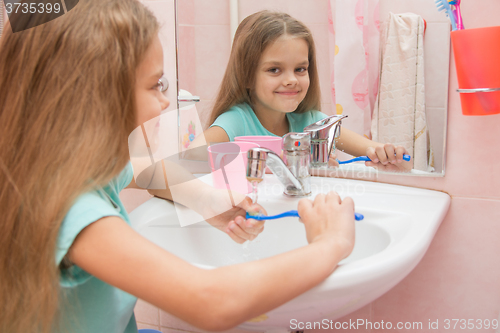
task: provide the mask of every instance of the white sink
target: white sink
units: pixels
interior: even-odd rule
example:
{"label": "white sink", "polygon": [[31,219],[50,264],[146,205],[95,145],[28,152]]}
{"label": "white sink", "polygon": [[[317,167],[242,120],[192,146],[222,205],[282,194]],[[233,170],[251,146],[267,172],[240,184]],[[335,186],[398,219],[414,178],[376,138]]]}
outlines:
{"label": "white sink", "polygon": [[[311,182],[312,193],[311,200],[316,194],[336,190],[342,197],[349,196],[355,201],[356,211],[364,215],[364,221],[356,222],[356,242],[352,254],[341,262],[332,275],[316,287],[287,303],[240,326],[241,328],[262,331],[278,329],[289,329],[295,323],[337,319],[366,305],[385,293],[409,274],[422,258],[449,207],[450,197],[445,193],[402,186],[343,179],[312,177]],[[241,245],[234,242],[225,234],[203,222],[180,228],[173,204],[154,197],[130,213],[132,225],[140,234],[172,253],[200,267],[211,268],[264,258],[296,248],[307,244],[304,228],[297,218],[287,218],[266,222],[265,229],[255,240]],[[298,198],[287,197],[280,192],[281,185],[273,175],[266,175],[265,179],[259,186],[259,202],[270,215],[297,208]],[[302,268],[296,267],[297,273]]]}

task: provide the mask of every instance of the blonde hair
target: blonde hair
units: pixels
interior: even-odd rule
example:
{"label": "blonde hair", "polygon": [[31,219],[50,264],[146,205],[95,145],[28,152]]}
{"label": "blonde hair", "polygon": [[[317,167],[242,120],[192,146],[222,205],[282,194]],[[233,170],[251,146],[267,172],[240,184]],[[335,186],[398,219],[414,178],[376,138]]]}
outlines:
{"label": "blonde hair", "polygon": [[0,332],[18,333],[25,332],[49,333],[55,328],[60,300],[59,271],[55,261],[56,242],[61,222],[74,201],[79,195],[107,183],[125,167],[128,161],[128,137],[136,123],[135,86],[136,70],[158,31],[158,24],[152,13],[136,0],[81,0],[75,8],[59,18],[31,29],[15,33],[6,28],[0,43],[0,209],[2,217],[0,227]]}
{"label": "blonde hair", "polygon": [[246,103],[252,106],[251,91],[247,88],[254,86],[256,71],[261,55],[268,46],[282,36],[287,35],[305,40],[308,45],[308,56],[309,64],[308,71],[310,82],[309,88],[305,97],[294,112],[300,113],[312,110],[320,110],[321,105],[320,98],[320,89],[316,61],[316,54],[314,42],[311,32],[304,24],[285,13],[275,12],[265,10],[253,14],[245,18],[240,24],[235,34],[229,61],[211,114],[210,123],[214,122],[218,116],[233,106],[242,103]]}

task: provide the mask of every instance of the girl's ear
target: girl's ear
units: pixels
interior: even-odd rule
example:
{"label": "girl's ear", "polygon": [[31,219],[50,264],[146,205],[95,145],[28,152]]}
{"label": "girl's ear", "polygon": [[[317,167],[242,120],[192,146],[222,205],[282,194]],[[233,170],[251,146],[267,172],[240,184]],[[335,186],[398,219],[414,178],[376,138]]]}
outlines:
{"label": "girl's ear", "polygon": [[253,102],[252,90],[249,88],[246,89],[246,90],[248,98],[251,103]]}
{"label": "girl's ear", "polygon": [[253,88],[253,84],[252,80],[247,79],[244,81],[248,81],[246,83],[246,88],[248,92]]}

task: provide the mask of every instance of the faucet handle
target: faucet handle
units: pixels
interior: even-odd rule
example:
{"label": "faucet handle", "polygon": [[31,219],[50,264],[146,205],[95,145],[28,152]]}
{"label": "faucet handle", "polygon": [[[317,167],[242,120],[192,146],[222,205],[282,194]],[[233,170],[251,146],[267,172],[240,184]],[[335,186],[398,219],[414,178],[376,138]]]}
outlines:
{"label": "faucet handle", "polygon": [[284,135],[282,142],[282,147],[283,151],[291,151],[306,150],[310,150],[311,140],[310,133],[301,133],[291,132]]}

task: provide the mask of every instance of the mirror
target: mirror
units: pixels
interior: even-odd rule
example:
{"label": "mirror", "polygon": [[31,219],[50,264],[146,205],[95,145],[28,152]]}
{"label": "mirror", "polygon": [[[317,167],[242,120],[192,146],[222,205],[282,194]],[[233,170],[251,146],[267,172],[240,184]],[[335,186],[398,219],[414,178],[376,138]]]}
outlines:
{"label": "mirror", "polygon": [[[200,96],[200,102],[179,102],[179,138],[182,149],[187,149],[191,140],[209,126],[209,118],[229,57],[233,36],[238,24],[248,15],[264,9],[285,12],[304,23],[311,31],[315,41],[321,90],[321,111],[327,115],[340,114],[348,115],[341,126],[368,137],[376,131],[378,135],[385,133],[385,139],[375,141],[402,144],[394,141],[410,139],[410,146],[406,147],[412,156],[420,154],[426,160],[406,175],[430,176],[435,177],[444,176],[450,42],[450,25],[444,13],[438,11],[431,0],[361,0],[355,1],[321,0],[310,1],[296,0],[269,0],[265,1],[245,0],[207,1],[177,0],[177,35],[179,96]],[[394,81],[379,68],[394,71],[390,67],[391,51],[379,40],[388,41],[397,37],[392,36],[390,13],[394,13],[398,22],[406,19],[397,15],[408,12],[420,15],[424,20],[425,31],[419,31],[415,38],[416,43],[415,58],[410,71],[397,68],[398,78]],[[407,84],[402,95],[413,93],[415,99],[394,105],[384,102],[398,92],[398,84]],[[360,163],[339,166],[347,171],[372,169]],[[386,131],[395,125],[400,130],[400,124],[412,123],[403,133]],[[339,160],[350,159],[349,155],[338,152]],[[417,147],[415,138],[425,138],[424,143]],[[423,118],[423,125],[414,125]],[[420,108],[420,114],[415,113]]]}

